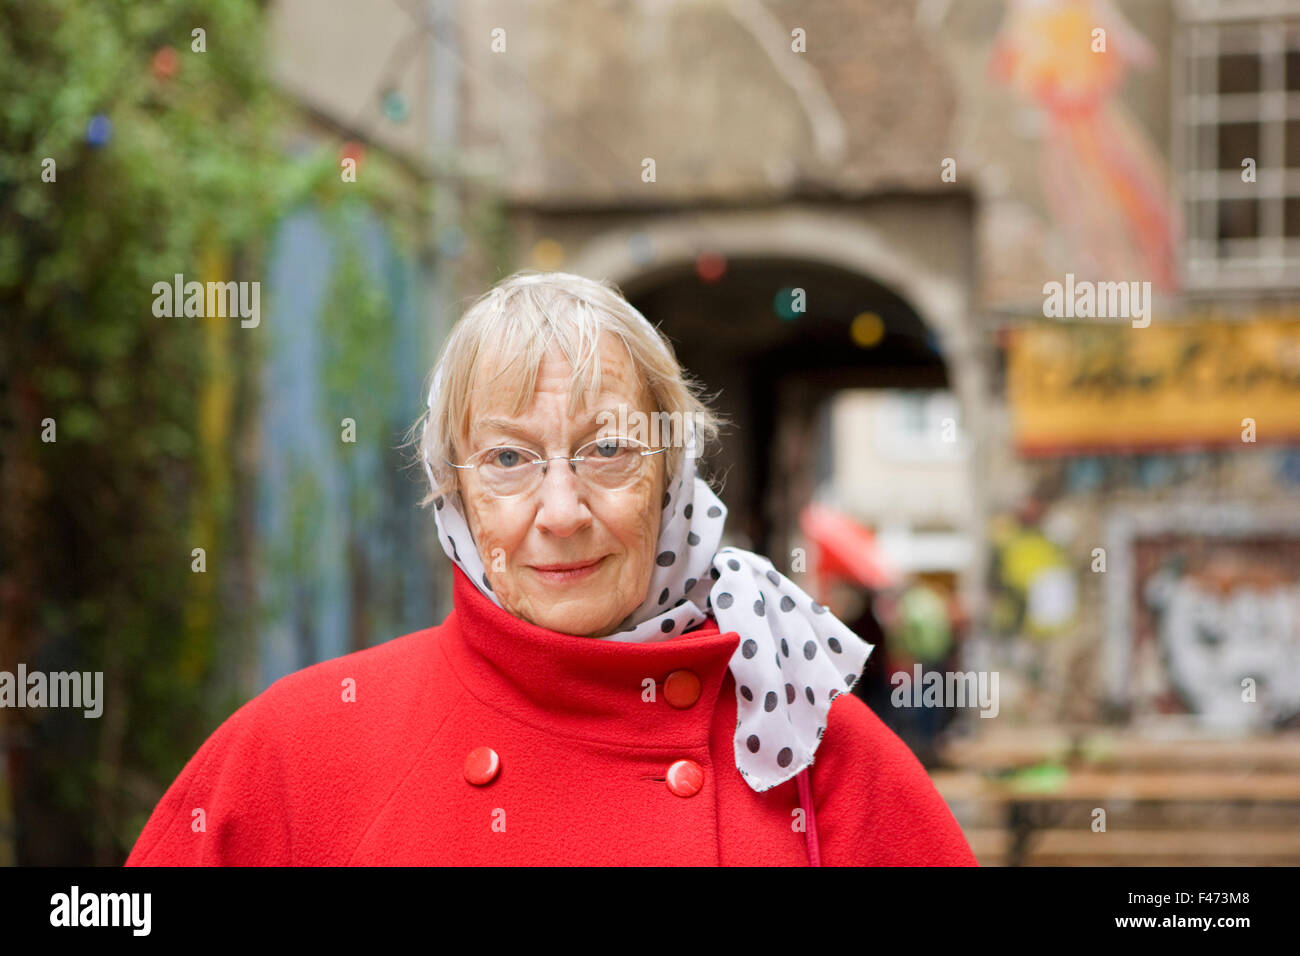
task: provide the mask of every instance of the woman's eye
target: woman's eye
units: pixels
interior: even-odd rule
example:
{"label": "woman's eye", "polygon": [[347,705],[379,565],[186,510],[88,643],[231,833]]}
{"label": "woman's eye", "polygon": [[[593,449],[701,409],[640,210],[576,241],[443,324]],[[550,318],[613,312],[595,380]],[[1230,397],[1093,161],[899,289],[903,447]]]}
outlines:
{"label": "woman's eye", "polygon": [[596,443],[595,449],[598,456],[606,458],[612,458],[617,456],[622,452],[626,450],[627,446],[617,441],[610,441]]}
{"label": "woman's eye", "polygon": [[494,465],[506,468],[510,468],[514,467],[522,462],[522,457],[517,450],[508,448],[502,448],[494,451],[489,457],[489,462]]}

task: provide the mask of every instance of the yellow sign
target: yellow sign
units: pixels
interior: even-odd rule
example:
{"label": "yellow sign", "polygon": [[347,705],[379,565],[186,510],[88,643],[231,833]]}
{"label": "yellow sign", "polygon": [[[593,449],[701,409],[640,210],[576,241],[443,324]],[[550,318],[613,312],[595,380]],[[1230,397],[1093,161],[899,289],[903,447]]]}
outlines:
{"label": "yellow sign", "polygon": [[1017,451],[1026,455],[1187,449],[1300,441],[1300,320],[1288,318],[1244,321],[1209,321],[1133,328],[1128,324],[1061,323],[1012,329],[1006,333],[1008,387]]}

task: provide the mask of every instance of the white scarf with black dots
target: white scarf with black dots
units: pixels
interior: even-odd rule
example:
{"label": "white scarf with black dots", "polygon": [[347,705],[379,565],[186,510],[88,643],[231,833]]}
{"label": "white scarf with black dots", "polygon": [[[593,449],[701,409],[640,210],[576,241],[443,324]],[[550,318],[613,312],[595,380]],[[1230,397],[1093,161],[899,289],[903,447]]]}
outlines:
{"label": "white scarf with black dots", "polygon": [[[810,765],[827,726],[827,715],[833,700],[856,683],[873,648],[786,577],[765,557],[733,547],[719,547],[728,509],[696,473],[694,456],[683,453],[679,470],[664,493],[655,567],[645,601],[623,621],[621,629],[601,640],[643,642],[668,640],[702,623],[711,611],[722,633],[737,632],[741,641],[729,665],[736,685],[738,720],[733,742],[737,769],[754,791],[763,792],[788,780]],[[444,552],[491,601],[500,606],[469,530],[458,494],[435,501],[435,520]],[[428,399],[431,408],[440,380],[438,373]]]}

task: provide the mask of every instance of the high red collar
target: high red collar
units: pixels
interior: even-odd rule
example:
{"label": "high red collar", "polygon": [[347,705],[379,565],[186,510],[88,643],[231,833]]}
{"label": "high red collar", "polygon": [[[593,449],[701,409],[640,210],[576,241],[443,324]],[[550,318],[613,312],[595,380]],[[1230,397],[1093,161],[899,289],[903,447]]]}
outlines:
{"label": "high red collar", "polygon": [[[454,610],[448,620],[448,654],[452,667],[470,693],[485,703],[531,726],[594,741],[637,746],[696,747],[708,743],[710,720],[731,659],[740,641],[737,632],[721,633],[711,616],[701,628],[671,639],[650,643],[632,643],[562,634],[521,620],[493,603],[469,579],[458,566],[454,566]],[[663,680],[670,672],[688,668],[698,676],[703,687],[697,704],[678,711],[663,701]],[[643,701],[647,679],[654,681],[655,701]]]}

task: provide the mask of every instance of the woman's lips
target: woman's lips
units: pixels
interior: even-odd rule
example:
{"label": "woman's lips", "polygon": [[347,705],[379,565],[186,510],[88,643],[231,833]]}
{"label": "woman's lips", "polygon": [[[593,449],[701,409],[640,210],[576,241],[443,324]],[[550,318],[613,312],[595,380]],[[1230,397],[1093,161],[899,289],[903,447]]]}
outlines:
{"label": "woman's lips", "polygon": [[580,580],[594,574],[605,558],[601,558],[590,562],[582,563],[569,563],[530,567],[541,579],[553,583],[562,584]]}

